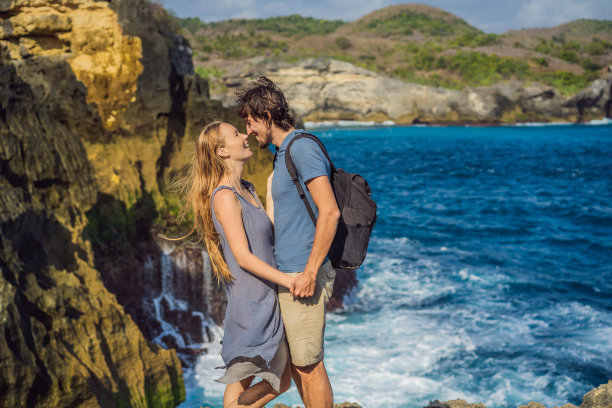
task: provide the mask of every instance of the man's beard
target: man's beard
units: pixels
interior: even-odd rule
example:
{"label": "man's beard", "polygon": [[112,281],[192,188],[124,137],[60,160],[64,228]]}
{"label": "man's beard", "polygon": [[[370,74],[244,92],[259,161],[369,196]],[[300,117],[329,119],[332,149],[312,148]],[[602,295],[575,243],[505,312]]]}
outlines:
{"label": "man's beard", "polygon": [[260,140],[260,138],[256,138],[261,149],[265,149],[270,145],[272,138],[272,133],[270,129],[269,129],[264,136],[263,141]]}

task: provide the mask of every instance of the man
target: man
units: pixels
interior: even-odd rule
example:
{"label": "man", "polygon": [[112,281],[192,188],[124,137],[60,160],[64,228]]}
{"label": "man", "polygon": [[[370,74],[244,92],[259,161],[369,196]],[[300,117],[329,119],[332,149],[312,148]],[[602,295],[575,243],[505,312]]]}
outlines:
{"label": "man", "polygon": [[239,115],[245,120],[248,134],[256,138],[261,148],[267,148],[271,142],[278,149],[271,188],[274,207],[275,256],[279,271],[295,274],[303,271],[296,281],[293,294],[284,288],[279,288],[279,301],[292,361],[292,375],[306,408],[329,408],[333,406],[333,396],[331,386],[323,361],[323,337],[325,325],[325,308],[333,289],[335,272],[327,256],[336,231],[340,213],[336,203],[330,180],[330,164],[318,145],[310,139],[302,138],[293,143],[290,152],[304,190],[317,218],[316,228],[286,168],[285,157],[287,144],[301,131],[294,129],[295,122],[283,93],[274,83],[265,77],[262,77],[238,94]]}

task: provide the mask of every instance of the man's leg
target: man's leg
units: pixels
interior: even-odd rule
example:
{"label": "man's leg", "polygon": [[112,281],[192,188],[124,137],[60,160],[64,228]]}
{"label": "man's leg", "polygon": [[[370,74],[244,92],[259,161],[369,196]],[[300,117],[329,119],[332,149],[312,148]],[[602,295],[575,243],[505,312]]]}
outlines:
{"label": "man's leg", "polygon": [[330,382],[323,361],[323,343],[325,323],[325,308],[333,289],[335,271],[327,261],[321,268],[317,275],[317,285],[314,296],[307,298],[301,298],[293,297],[286,288],[279,286],[278,290],[280,307],[290,351],[292,363],[292,375],[306,408],[330,408],[333,404],[333,397]]}
{"label": "man's leg", "polygon": [[305,367],[299,367],[292,365],[292,375],[306,408],[331,408],[333,405],[333,393],[329,379],[322,359],[319,362]]}

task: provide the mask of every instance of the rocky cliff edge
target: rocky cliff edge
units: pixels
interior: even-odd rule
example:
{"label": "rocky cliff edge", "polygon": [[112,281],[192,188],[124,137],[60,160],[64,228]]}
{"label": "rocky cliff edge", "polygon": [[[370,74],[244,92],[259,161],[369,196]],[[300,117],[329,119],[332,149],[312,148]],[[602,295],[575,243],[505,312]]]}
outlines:
{"label": "rocky cliff edge", "polygon": [[436,124],[485,124],[527,122],[580,122],[611,116],[612,98],[612,73],[595,81],[588,87],[574,96],[564,97],[553,87],[534,83],[530,84],[516,81],[501,82],[493,86],[461,90],[453,90],[408,83],[358,67],[346,62],[330,59],[320,58],[303,60],[293,64],[281,62],[263,63],[243,73],[234,73],[222,78],[226,92],[212,96],[223,100],[226,105],[233,103],[231,96],[236,88],[261,75],[267,76],[283,89],[291,106],[304,120],[312,122],[346,120],[383,122],[392,121],[398,124],[431,123]]}
{"label": "rocky cliff edge", "polygon": [[[150,284],[145,278],[146,251],[159,257],[162,251],[154,238],[155,230],[169,228],[178,204],[166,188],[174,173],[187,164],[198,129],[212,119],[241,123],[234,113],[208,98],[208,84],[194,74],[188,44],[163,23],[163,9],[144,0],[95,1],[91,0],[0,0],[0,284],[0,407],[173,407],[182,401],[185,395],[181,364],[174,350],[166,350],[142,336],[151,316],[140,315],[142,299],[136,298]],[[259,173],[259,166],[272,166],[266,152],[261,152],[249,170]],[[259,181],[263,191],[266,175],[263,171]]]}

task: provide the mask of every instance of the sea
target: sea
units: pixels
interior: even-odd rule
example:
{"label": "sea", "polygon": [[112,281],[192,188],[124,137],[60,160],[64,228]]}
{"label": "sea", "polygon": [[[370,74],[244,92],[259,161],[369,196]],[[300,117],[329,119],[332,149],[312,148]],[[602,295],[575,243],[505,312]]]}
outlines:
{"label": "sea", "polygon": [[[328,314],[325,336],[325,360],[336,402],[354,401],[365,407],[426,407],[431,400],[462,399],[492,407],[516,407],[534,400],[550,407],[571,403],[579,406],[585,393],[612,378],[612,124],[606,120],[589,124],[480,127],[320,126],[309,129],[323,140],[336,166],[366,177],[378,206],[378,217],[364,265],[357,272],[359,283],[343,309]],[[221,327],[211,328],[215,339],[207,345],[208,350],[186,374],[187,399],[181,408],[221,407],[224,386],[213,380],[219,377]],[[272,402],[295,406],[302,405],[295,386]]]}

